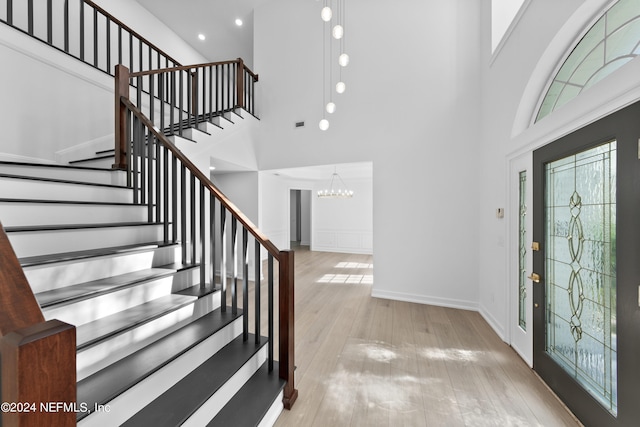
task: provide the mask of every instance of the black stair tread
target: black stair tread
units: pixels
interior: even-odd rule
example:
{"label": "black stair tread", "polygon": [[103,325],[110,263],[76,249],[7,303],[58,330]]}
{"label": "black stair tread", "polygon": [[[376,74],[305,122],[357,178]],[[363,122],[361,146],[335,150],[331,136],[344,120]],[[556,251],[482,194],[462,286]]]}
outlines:
{"label": "black stair tread", "polygon": [[176,270],[160,267],[156,267],[105,278],[38,293],[35,296],[42,308],[60,304],[66,304],[108,293],[148,281],[152,279],[156,279],[173,274]]}
{"label": "black stair tread", "polygon": [[178,246],[174,243],[158,242],[148,242],[146,243],[134,244],[114,247],[102,248],[70,252],[33,256],[20,258],[20,263],[23,268],[31,266],[70,261],[76,261],[89,258],[94,258],[129,253],[149,251],[154,249],[169,246]]}
{"label": "black stair tread", "polygon": [[99,319],[76,327],[76,341],[77,349],[81,350],[107,338],[131,329],[135,326],[141,325],[147,323],[164,315],[179,309],[198,299],[196,297],[192,297],[180,295],[170,294]]}
{"label": "black stair tread", "polygon": [[76,181],[63,179],[40,177],[19,175],[0,173],[0,178],[8,178],[29,180],[36,181],[48,182],[68,184],[79,185],[83,185],[95,187],[105,187],[110,188],[125,189],[130,190],[131,188],[126,186],[120,185],[100,183],[95,183],[80,181]]}
{"label": "black stair tread", "polygon": [[83,229],[107,228],[124,227],[153,226],[163,225],[163,222],[153,222],[142,221],[138,222],[127,222],[105,223],[75,224],[56,224],[20,226],[13,226],[5,227],[5,232],[23,232],[46,231],[55,231],[62,230]]}
{"label": "black stair tread", "polygon": [[[238,318],[242,315],[242,310],[237,310],[236,315],[230,310],[223,312],[218,308],[155,342],[78,382],[77,387],[77,398],[79,402],[85,402],[92,408],[94,403],[104,404],[149,376],[200,343]],[[80,412],[77,419],[82,419],[87,413]]]}
{"label": "black stair tread", "polygon": [[82,159],[74,160],[69,162],[70,165],[78,164],[88,162],[112,158],[114,157],[114,154],[109,154],[105,155],[97,155],[93,157]]}
{"label": "black stair tread", "polygon": [[268,364],[266,361],[249,380],[232,398],[218,414],[208,423],[206,427],[248,426],[257,426],[264,417],[285,385],[285,381],[279,377],[278,363],[274,364],[274,369],[270,373],[268,370]]}
{"label": "black stair tread", "polygon": [[6,198],[0,198],[0,202],[7,203],[22,203],[45,204],[60,204],[83,205],[112,206],[134,206],[142,208],[148,208],[148,204],[136,204],[132,202],[117,202],[95,201],[86,201],[64,200],[35,199]]}
{"label": "black stair tread", "polygon": [[213,287],[210,283],[206,283],[203,287],[198,284],[174,293],[180,295],[189,296],[202,297],[210,294],[220,290],[220,286],[214,284]]}
{"label": "black stair tread", "polygon": [[[197,410],[250,359],[267,343],[267,338],[261,337],[260,342],[256,344],[254,335],[249,334],[249,341],[243,341],[243,337],[239,336],[210,358],[203,363],[140,411],[124,423],[122,426],[174,426],[181,425]],[[239,425],[235,423],[231,425]]]}
{"label": "black stair tread", "polygon": [[85,170],[105,171],[114,172],[123,172],[125,171],[116,170],[109,168],[103,168],[80,166],[61,164],[38,163],[28,162],[2,161],[0,161],[0,165],[24,166],[31,167],[36,167],[53,168],[62,169]]}

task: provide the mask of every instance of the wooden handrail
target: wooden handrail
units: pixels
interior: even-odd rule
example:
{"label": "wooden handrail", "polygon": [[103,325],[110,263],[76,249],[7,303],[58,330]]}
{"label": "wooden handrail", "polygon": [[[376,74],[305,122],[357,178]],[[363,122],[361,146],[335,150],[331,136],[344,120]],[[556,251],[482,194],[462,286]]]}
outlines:
{"label": "wooden handrail", "polygon": [[196,167],[159,129],[155,128],[149,119],[126,97],[121,97],[120,102],[135,115],[164,146],[168,148],[175,157],[184,164],[187,169],[204,185],[206,189],[213,193],[220,202],[260,243],[273,256],[280,261],[280,251],[252,222],[249,218],[245,215],[211,182],[209,178]]}
{"label": "wooden handrail", "polygon": [[[242,60],[239,58],[235,60],[230,60],[198,64],[188,65],[184,65],[173,67],[151,70],[135,72],[128,73],[131,78],[142,76],[154,75],[158,74],[171,72],[178,71],[188,71],[192,70],[196,68],[200,68],[237,63]],[[244,68],[253,76],[257,76],[246,67]]]}
{"label": "wooden handrail", "polygon": [[[3,426],[42,426],[46,425],[67,426],[75,426],[76,418],[75,408],[76,398],[76,327],[57,320],[46,321],[5,232],[0,223],[0,357],[2,361],[0,374],[2,402],[9,405],[0,414]],[[58,412],[46,412],[41,406],[50,402],[62,402],[68,405]]]}

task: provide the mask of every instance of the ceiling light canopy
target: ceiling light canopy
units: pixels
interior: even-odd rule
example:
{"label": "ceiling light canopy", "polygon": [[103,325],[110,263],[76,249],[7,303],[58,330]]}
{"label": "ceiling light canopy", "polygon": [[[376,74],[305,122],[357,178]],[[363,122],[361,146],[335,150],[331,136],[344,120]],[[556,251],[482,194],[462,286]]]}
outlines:
{"label": "ceiling light canopy", "polygon": [[202,41],[203,41],[207,38],[206,37],[204,34],[200,33],[199,35],[198,33],[198,39]]}
{"label": "ceiling light canopy", "polygon": [[238,26],[242,26],[243,24],[243,23],[242,19],[238,18],[236,18],[235,21],[235,25]]}

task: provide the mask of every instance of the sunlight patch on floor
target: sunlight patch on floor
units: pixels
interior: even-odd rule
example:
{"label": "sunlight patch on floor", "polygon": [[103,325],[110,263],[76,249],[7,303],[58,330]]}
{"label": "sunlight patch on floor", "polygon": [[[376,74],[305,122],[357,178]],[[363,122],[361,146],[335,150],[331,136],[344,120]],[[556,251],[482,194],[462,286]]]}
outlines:
{"label": "sunlight patch on floor", "polygon": [[316,281],[319,283],[331,283],[354,284],[373,284],[373,275],[353,274],[326,274]]}
{"label": "sunlight patch on floor", "polygon": [[373,268],[373,264],[369,263],[349,262],[338,262],[340,263],[336,264],[334,268],[339,268],[346,269],[344,268],[359,269],[371,269]]}

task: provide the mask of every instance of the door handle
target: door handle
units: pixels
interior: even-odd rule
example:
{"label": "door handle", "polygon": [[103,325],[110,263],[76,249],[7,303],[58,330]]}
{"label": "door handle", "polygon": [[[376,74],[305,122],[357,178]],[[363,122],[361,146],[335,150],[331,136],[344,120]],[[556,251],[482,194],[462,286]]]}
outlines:
{"label": "door handle", "polygon": [[529,279],[536,283],[539,283],[540,281],[540,276],[536,273],[530,273],[532,274],[528,276]]}

